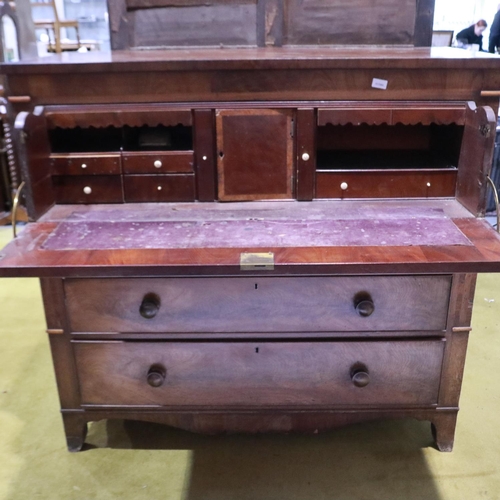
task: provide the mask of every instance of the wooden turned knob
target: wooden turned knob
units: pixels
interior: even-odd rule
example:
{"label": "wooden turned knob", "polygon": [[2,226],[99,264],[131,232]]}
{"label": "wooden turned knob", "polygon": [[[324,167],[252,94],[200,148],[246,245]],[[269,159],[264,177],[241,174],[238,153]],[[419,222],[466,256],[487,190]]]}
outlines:
{"label": "wooden turned knob", "polygon": [[367,317],[371,315],[374,311],[375,308],[372,300],[366,300],[359,302],[356,306],[356,310],[359,315],[363,317]]}
{"label": "wooden turned knob", "polygon": [[160,301],[159,297],[155,294],[146,294],[143,299],[139,309],[140,315],[146,319],[150,319],[154,318],[157,314],[160,308]]}
{"label": "wooden turned knob", "polygon": [[354,301],[354,306],[357,313],[362,317],[368,317],[374,312],[375,308],[373,300],[369,294],[365,292],[360,292],[355,296]]}
{"label": "wooden turned knob", "polygon": [[158,387],[162,386],[165,381],[166,377],[166,371],[163,367],[157,366],[152,366],[149,370],[147,376],[147,383],[152,387]]}
{"label": "wooden turned knob", "polygon": [[361,370],[357,370],[359,371],[356,371],[352,374],[351,379],[353,383],[356,387],[364,387],[368,385],[370,380],[369,378],[369,374],[367,371]]}

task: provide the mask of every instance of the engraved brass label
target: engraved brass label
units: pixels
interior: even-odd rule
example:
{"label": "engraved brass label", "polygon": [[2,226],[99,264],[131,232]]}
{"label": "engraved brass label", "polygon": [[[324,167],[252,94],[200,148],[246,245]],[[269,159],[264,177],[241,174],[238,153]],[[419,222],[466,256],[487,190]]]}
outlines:
{"label": "engraved brass label", "polygon": [[274,253],[270,252],[263,253],[240,253],[240,269],[243,271],[266,270],[274,270]]}

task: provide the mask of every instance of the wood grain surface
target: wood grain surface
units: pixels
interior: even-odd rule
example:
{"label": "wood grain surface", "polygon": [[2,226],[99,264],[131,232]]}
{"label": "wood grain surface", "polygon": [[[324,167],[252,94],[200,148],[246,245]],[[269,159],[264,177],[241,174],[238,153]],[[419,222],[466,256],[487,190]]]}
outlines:
{"label": "wood grain surface", "polygon": [[122,180],[120,175],[105,175],[91,176],[87,175],[77,176],[67,176],[53,176],[52,180],[57,203],[80,203],[84,204],[97,203],[123,203],[123,193]]}
{"label": "wood grain surface", "polygon": [[[309,410],[320,407],[350,406],[355,407],[412,405],[425,406],[435,405],[437,400],[444,341],[428,341],[287,343],[283,342],[203,343],[73,342],[79,376],[83,405],[146,406],[207,409],[221,405],[228,411],[232,408],[303,407]],[[165,373],[164,383],[159,387],[151,387],[147,382],[147,376],[152,367],[162,367]],[[356,387],[351,380],[353,371],[361,365],[369,374],[369,384],[364,387]]]}
{"label": "wood grain surface", "polygon": [[[255,70],[284,69],[398,69],[439,69],[442,73],[454,69],[466,70],[495,69],[499,63],[493,54],[479,54],[448,47],[416,48],[406,47],[402,48],[371,46],[365,47],[345,46],[343,47],[297,47],[235,48],[198,48],[143,51],[118,50],[113,52],[67,53],[13,63],[1,63],[0,68],[5,75],[32,74],[106,72],[179,71],[193,69],[198,71],[207,70],[224,70],[247,69]],[[498,81],[498,75],[487,75],[491,82]],[[481,80],[483,75],[478,74],[477,79]],[[17,90],[14,95],[22,95]],[[495,88],[493,84],[488,89]]]}
{"label": "wood grain surface", "polygon": [[123,175],[124,197],[127,203],[143,202],[184,202],[194,201],[195,197],[195,180],[193,174],[177,174],[159,175],[150,174],[146,175]]}
{"label": "wood grain surface", "polygon": [[119,154],[101,154],[97,153],[77,154],[70,153],[68,154],[50,154],[50,163],[53,175],[108,175],[121,174],[121,159]]}
{"label": "wood grain surface", "polygon": [[[441,331],[445,329],[451,281],[450,276],[396,277],[275,278],[212,278],[89,280],[65,280],[65,290],[72,331],[87,332],[230,332],[365,331],[418,330]],[[144,319],[139,312],[142,301],[149,294],[155,294],[162,301],[157,314],[153,319]],[[370,297],[376,309],[369,317],[361,317],[355,309],[356,297],[363,293]]]}
{"label": "wood grain surface", "polygon": [[216,110],[218,185],[218,198],[222,201],[255,200],[264,199],[289,199],[293,197],[293,171],[294,167],[293,156],[293,139],[294,127],[292,110],[262,110],[249,109],[245,110]]}
{"label": "wood grain surface", "polygon": [[364,0],[352,0],[348,2],[340,2],[333,0],[290,0],[285,3],[285,44],[298,45],[320,45],[324,44],[357,45],[396,45],[401,44],[412,45],[414,41],[416,6],[415,0],[382,0],[375,3]]}
{"label": "wood grain surface", "polygon": [[[415,169],[399,170],[389,169],[387,170],[354,170],[332,171],[317,171],[315,175],[316,180],[315,193],[316,198],[335,198],[339,199],[366,198],[419,198],[454,197],[456,187],[457,169]],[[348,184],[345,190],[341,188],[342,183]]]}
{"label": "wood grain surface", "polygon": [[[194,160],[192,151],[174,151],[170,152],[162,151],[153,151],[149,152],[122,152],[123,168],[124,174],[155,174],[170,173],[193,172],[193,164]],[[162,164],[158,167],[156,162],[160,162]]]}
{"label": "wood grain surface", "polygon": [[[415,274],[500,271],[500,235],[484,221],[476,219],[455,200],[369,201],[350,201],[281,202],[264,202],[238,205],[234,216],[244,208],[251,210],[243,213],[245,217],[266,217],[266,214],[290,216],[304,210],[309,216],[317,210],[339,218],[383,220],[403,210],[415,217],[426,216],[436,208],[438,215],[448,217],[473,245],[450,245],[443,241],[436,245],[390,246],[281,248],[278,244],[266,249],[274,253],[275,267],[274,271],[261,271],[253,274],[267,276],[292,274],[303,275],[367,274]],[[1,276],[124,276],[186,276],[240,275],[240,252],[262,251],[252,247],[200,249],[153,249],[141,248],[125,250],[49,250],[44,248],[44,243],[61,221],[75,213],[76,221],[95,216],[98,220],[116,220],[122,216],[127,220],[180,220],[205,220],[213,215],[208,204],[170,205],[166,206],[139,204],[135,210],[125,205],[55,206],[40,223],[30,225],[1,252],[0,269]],[[219,204],[214,212],[227,218],[226,210],[232,210],[235,205]]]}

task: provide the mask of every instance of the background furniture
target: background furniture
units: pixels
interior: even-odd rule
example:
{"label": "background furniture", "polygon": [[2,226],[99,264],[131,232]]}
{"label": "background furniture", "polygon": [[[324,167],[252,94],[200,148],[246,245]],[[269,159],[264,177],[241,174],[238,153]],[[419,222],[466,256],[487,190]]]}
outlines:
{"label": "background furniture", "polygon": [[18,17],[15,11],[15,5],[8,2],[2,2],[0,5],[0,61],[14,61],[19,60],[20,54],[20,40],[18,26],[19,24]]}
{"label": "background furniture", "polygon": [[[42,1],[31,2],[31,8],[50,8],[52,16],[48,19],[35,19],[34,22],[35,28],[46,30],[48,38],[48,51],[59,53],[65,50],[78,50],[81,46],[78,21],[76,20],[67,20],[61,19],[58,13],[55,0],[46,0]],[[65,29],[68,28],[72,28],[75,30],[76,38],[76,46],[63,44],[61,40],[61,29]],[[53,43],[51,35],[53,35]]]}
{"label": "background furniture", "polygon": [[38,57],[37,43],[34,24],[33,22],[31,9],[30,0],[16,0],[15,4],[16,6],[16,12],[18,16],[18,25],[20,41],[21,57],[25,59]]}
{"label": "background furniture", "polygon": [[241,46],[330,45],[378,45],[431,46],[434,0],[386,0],[382,2],[370,2],[366,0],[353,0],[349,2],[339,2],[331,0],[241,0],[234,1],[215,0],[110,0],[108,4],[110,17],[111,45],[113,49],[125,49],[134,47]]}
{"label": "background furniture", "polygon": [[432,35],[432,39],[431,46],[436,47],[451,47],[452,44],[454,31],[452,30],[441,30],[437,31],[433,31]]}

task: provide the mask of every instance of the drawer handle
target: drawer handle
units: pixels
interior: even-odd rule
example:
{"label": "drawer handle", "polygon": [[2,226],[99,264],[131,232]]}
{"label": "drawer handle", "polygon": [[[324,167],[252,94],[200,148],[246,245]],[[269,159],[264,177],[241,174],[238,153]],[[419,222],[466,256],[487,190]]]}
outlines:
{"label": "drawer handle", "polygon": [[365,387],[369,384],[370,380],[368,370],[366,366],[360,364],[356,364],[351,370],[351,379],[353,383],[356,387],[361,387],[359,388]]}
{"label": "drawer handle", "polygon": [[140,314],[143,318],[148,319],[152,319],[156,316],[159,311],[160,307],[160,298],[155,294],[146,294],[143,299],[139,309]]}
{"label": "drawer handle", "polygon": [[375,308],[374,303],[372,297],[368,293],[364,292],[359,292],[354,299],[354,306],[357,313],[362,317],[367,317],[374,313]]}
{"label": "drawer handle", "polygon": [[163,366],[159,365],[153,365],[149,370],[147,376],[147,383],[152,387],[156,388],[161,386],[164,384],[166,377],[166,370]]}

